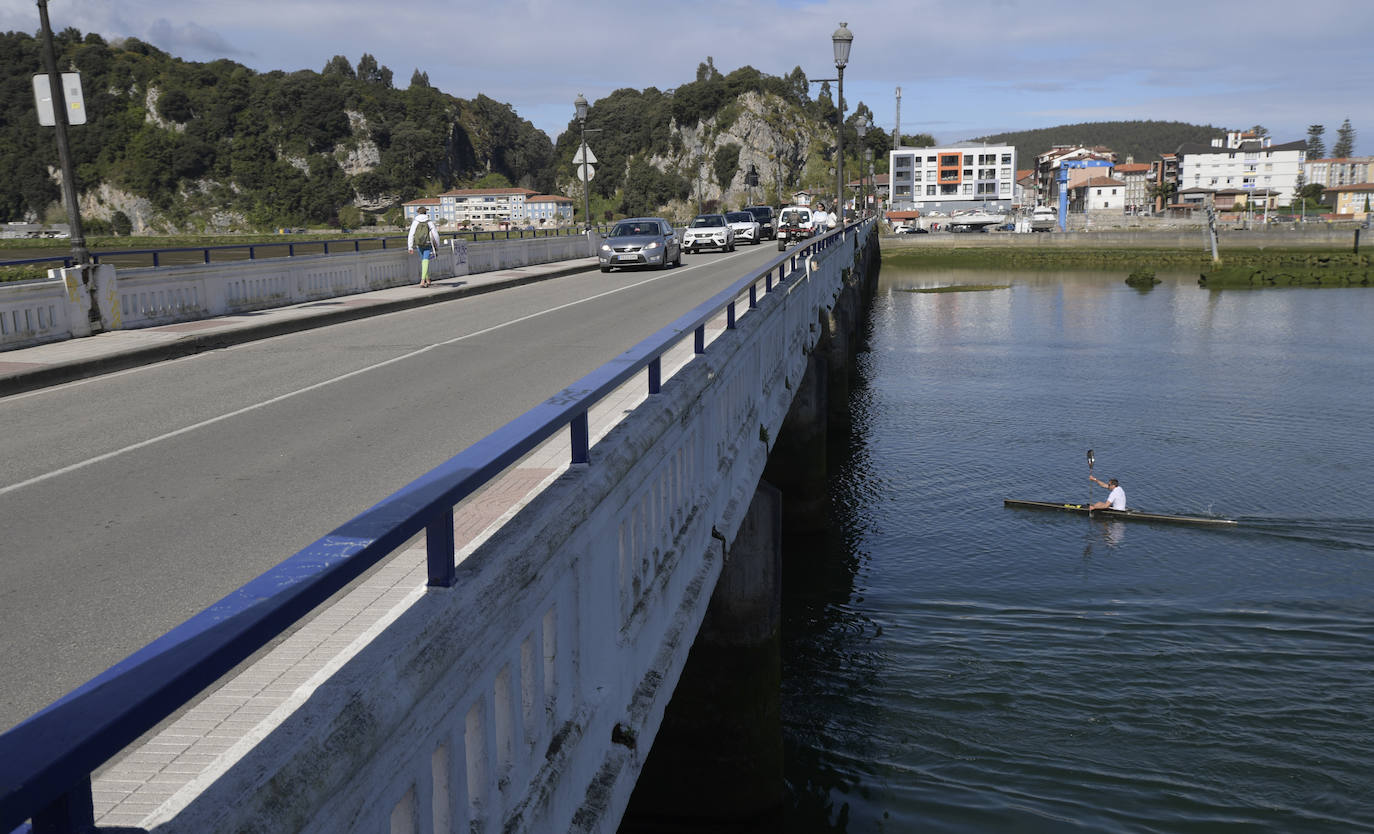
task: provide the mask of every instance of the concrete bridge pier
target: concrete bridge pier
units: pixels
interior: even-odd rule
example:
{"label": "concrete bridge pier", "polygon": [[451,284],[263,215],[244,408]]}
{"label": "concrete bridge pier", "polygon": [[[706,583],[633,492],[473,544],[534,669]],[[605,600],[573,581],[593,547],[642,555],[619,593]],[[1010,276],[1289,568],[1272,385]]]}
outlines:
{"label": "concrete bridge pier", "polygon": [[660,834],[678,831],[749,832],[778,829],[784,796],[780,708],[781,660],[781,493],[766,482],[760,482],[734,543],[730,546],[704,620],[637,783],[619,834]]}
{"label": "concrete bridge pier", "polygon": [[852,265],[845,268],[839,293],[830,309],[822,312],[814,326],[818,337],[801,381],[787,380],[798,387],[767,464],[764,477],[784,493],[783,524],[790,534],[819,532],[825,528],[828,484],[827,450],[830,436],[848,430],[850,382],[856,371],[856,356],[864,338],[863,329],[880,268],[875,232],[868,246],[860,247]]}

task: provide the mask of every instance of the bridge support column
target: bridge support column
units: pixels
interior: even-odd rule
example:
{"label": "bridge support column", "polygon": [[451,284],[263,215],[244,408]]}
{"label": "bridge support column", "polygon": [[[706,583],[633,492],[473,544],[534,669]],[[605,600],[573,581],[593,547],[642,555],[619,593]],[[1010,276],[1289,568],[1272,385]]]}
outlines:
{"label": "bridge support column", "polygon": [[759,831],[779,824],[784,794],[780,708],[781,558],[781,492],[761,481],[726,560],[703,623],[639,779],[620,830],[621,834],[679,831]]}
{"label": "bridge support column", "polygon": [[824,529],[827,500],[827,444],[829,401],[830,363],[822,345],[818,344],[808,357],[806,370],[801,380],[791,382],[797,390],[776,441],[771,449],[763,477],[782,491],[785,497],[782,508],[784,525],[788,530],[812,532]]}

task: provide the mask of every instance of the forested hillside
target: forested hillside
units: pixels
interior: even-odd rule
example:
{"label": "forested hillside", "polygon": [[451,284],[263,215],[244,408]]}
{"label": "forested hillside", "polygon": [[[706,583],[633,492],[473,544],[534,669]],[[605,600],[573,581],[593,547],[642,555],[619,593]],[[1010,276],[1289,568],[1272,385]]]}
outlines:
{"label": "forested hillside", "polygon": [[[697,195],[705,205],[737,208],[753,200],[784,201],[797,188],[817,188],[833,194],[833,176],[829,173],[835,149],[836,106],[827,83],[822,85],[816,98],[810,97],[807,79],[799,66],[783,77],[768,75],[748,65],[722,74],[709,57],[698,68],[696,79],[670,91],[621,89],[593,103],[587,117],[588,141],[600,163],[592,184],[593,214],[600,217],[607,211],[624,215],[656,213],[676,201],[694,208]],[[856,176],[864,145],[874,148],[882,172],[886,170],[886,149],[892,141],[881,129],[870,130],[861,146],[854,126],[861,115],[872,121],[872,112],[861,102],[851,107],[845,122],[846,163]],[[558,140],[555,156],[570,162],[582,137],[574,120]],[[751,190],[745,179],[751,167],[758,174],[758,185]]]}
{"label": "forested hillside", "polygon": [[[172,231],[365,222],[364,211],[385,212],[407,199],[473,183],[491,175],[541,192],[553,188],[553,146],[548,137],[505,105],[482,96],[466,101],[440,92],[418,71],[404,90],[394,88],[391,71],[366,54],[355,65],[338,55],[320,71],[258,73],[231,61],[188,63],[133,39],[114,44],[69,28],[54,38],[60,70],[81,72],[88,123],[70,128],[69,139],[85,214],[97,222],[118,212]],[[52,129],[37,126],[30,78],[41,64],[37,39],[11,31],[0,38],[0,219],[43,219],[59,200],[58,159]]]}
{"label": "forested hillside", "polygon": [[1032,168],[1036,156],[1059,144],[1071,144],[1089,147],[1104,146],[1117,153],[1119,162],[1125,162],[1128,156],[1140,163],[1147,163],[1157,159],[1160,153],[1172,152],[1185,143],[1210,143],[1211,139],[1224,135],[1227,129],[1172,121],[1114,121],[1083,123],[992,135],[973,140],[1015,145],[1017,149],[1018,167]]}
{"label": "forested hillside", "polygon": [[[241,231],[308,225],[357,226],[398,220],[401,202],[460,187],[516,186],[573,197],[581,210],[582,188],[570,163],[582,135],[574,119],[555,143],[507,105],[481,95],[466,101],[441,92],[418,70],[403,90],[394,86],[392,72],[365,53],[356,63],[337,55],[318,71],[260,73],[231,61],[185,62],[133,38],[115,43],[69,28],[54,38],[60,70],[81,72],[88,123],[68,131],[83,215],[93,233]],[[707,57],[693,80],[670,90],[624,88],[590,104],[587,136],[598,160],[589,198],[595,218],[636,214],[688,215],[698,207],[737,208],[754,201],[786,202],[797,189],[809,189],[825,200],[834,193],[836,103],[827,82],[814,89],[799,67],[780,77],[747,66],[722,74]],[[58,156],[52,129],[36,125],[31,78],[41,64],[38,40],[26,33],[0,33],[0,220],[62,221]],[[1223,129],[1175,122],[1093,122],[982,138],[1016,144],[1023,168],[1057,142],[1105,146],[1145,162],[1186,142],[1207,142]],[[873,113],[861,102],[849,102],[844,127],[846,180],[858,178],[865,147],[872,149],[877,173],[885,173],[891,134],[873,126],[860,141],[855,125]],[[918,134],[907,143],[934,144],[930,136]]]}

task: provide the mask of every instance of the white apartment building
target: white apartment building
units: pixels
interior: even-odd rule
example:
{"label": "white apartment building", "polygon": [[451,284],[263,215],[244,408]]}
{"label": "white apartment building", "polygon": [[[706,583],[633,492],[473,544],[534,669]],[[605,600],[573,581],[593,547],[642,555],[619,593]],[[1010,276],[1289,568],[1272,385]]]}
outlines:
{"label": "white apartment building", "polygon": [[1290,203],[1299,185],[1299,176],[1303,173],[1306,153],[1306,144],[1303,140],[1273,146],[1268,139],[1251,139],[1238,132],[1230,132],[1225,139],[1214,139],[1210,146],[1198,144],[1185,144],[1178,149],[1179,165],[1178,185],[1180,190],[1201,189],[1215,192],[1230,189],[1238,189],[1255,194],[1254,204],[1271,206]]}
{"label": "white apartment building", "polygon": [[1016,198],[1016,149],[1010,145],[986,145],[978,143],[960,143],[942,148],[901,148],[889,152],[891,196],[890,208],[897,211],[916,210],[927,213],[936,210],[949,214],[956,210],[977,208],[1010,209]]}

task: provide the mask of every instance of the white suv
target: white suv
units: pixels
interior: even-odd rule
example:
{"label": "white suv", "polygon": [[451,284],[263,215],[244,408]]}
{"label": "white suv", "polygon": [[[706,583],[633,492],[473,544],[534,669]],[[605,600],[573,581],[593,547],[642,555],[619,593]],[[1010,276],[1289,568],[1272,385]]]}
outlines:
{"label": "white suv", "polygon": [[723,251],[735,251],[735,234],[723,214],[702,214],[695,217],[683,234],[681,244],[682,250],[692,254],[701,249],[714,248]]}

